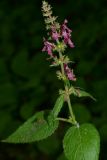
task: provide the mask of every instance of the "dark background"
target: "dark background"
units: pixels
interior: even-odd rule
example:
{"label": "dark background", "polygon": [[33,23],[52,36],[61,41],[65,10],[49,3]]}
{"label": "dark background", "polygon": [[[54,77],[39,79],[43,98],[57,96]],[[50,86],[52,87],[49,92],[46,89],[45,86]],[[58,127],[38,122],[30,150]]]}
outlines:
{"label": "dark background", "polygon": [[[45,109],[51,109],[53,106],[58,95],[58,90],[63,87],[62,83],[56,79],[55,68],[49,68],[49,63],[46,59],[48,54],[40,52],[43,46],[42,38],[46,35],[45,27],[41,11],[41,0],[1,0],[0,3],[0,138],[3,139],[12,133],[16,128],[30,117],[36,112]],[[96,126],[100,133],[101,139],[101,145],[100,160],[107,160],[107,77],[107,5],[106,0],[80,0],[76,1],[70,0],[56,0],[49,1],[53,7],[54,15],[59,16],[59,21],[61,24],[66,17],[69,21],[69,27],[73,29],[72,38],[76,47],[73,49],[67,49],[67,55],[75,62],[74,67],[77,80],[74,86],[79,86],[90,92],[93,96],[97,98],[97,103],[87,98],[85,99],[74,99],[72,96],[72,103],[77,118],[80,123],[89,122],[93,123]],[[0,159],[3,160],[51,160],[66,160],[62,154],[62,141],[66,128],[66,124],[61,123],[59,128],[54,135],[43,141],[37,143],[16,145],[0,143]]]}

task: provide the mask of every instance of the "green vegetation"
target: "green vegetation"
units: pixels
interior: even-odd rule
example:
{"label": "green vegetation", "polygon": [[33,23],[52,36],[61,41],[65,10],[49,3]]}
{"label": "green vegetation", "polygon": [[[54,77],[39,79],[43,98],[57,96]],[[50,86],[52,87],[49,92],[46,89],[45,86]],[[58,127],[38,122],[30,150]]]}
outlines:
{"label": "green vegetation", "polygon": [[[55,76],[54,69],[48,68],[49,62],[45,60],[47,55],[41,52],[42,46],[42,36],[44,35],[45,28],[43,24],[43,20],[40,8],[41,8],[41,4],[40,0],[12,1],[1,0],[0,3],[0,138],[4,139],[12,133],[22,124],[35,113],[44,109],[52,109],[54,103],[56,99],[58,91],[62,86]],[[69,0],[56,2],[52,2],[54,9],[54,13],[62,18],[62,22],[65,17],[67,17],[69,21],[69,25],[71,26],[73,31],[72,36],[75,43],[75,48],[72,50],[68,50],[69,57],[73,57],[75,71],[78,78],[75,86],[80,86],[94,95],[98,102],[91,101],[87,98],[79,100],[76,98],[72,97],[73,108],[77,118],[81,123],[86,122],[92,122],[96,126],[100,133],[101,139],[101,148],[100,159],[106,160],[107,158],[106,148],[107,144],[107,101],[106,97],[107,81],[106,77],[107,69],[107,46],[106,42],[107,14],[106,2],[99,0],[100,1],[94,0],[81,0],[77,2]],[[3,160],[7,159],[22,160],[32,160],[36,159],[43,160],[66,160],[62,153],[63,150],[61,142],[67,129],[66,125],[61,123],[60,126],[53,136],[49,137],[49,139],[32,144],[15,145],[11,144],[1,143],[0,148],[1,152],[0,157]],[[61,114],[65,114],[64,109]]]}

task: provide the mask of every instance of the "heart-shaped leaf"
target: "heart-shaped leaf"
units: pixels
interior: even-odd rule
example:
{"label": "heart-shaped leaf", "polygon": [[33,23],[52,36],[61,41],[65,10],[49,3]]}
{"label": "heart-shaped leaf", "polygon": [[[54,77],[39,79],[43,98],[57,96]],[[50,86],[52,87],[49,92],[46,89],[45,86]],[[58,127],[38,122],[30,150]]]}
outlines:
{"label": "heart-shaped leaf", "polygon": [[63,143],[64,150],[65,154],[68,159],[69,160],[98,160],[99,154],[100,142],[100,138],[98,132],[94,126],[90,124],[84,124],[79,127],[77,127],[75,126],[70,128],[67,132],[64,138]]}
{"label": "heart-shaped leaf", "polygon": [[58,125],[58,121],[55,121],[51,112],[48,117],[47,114],[43,111],[36,113],[34,116],[29,119],[21,126],[11,135],[5,140],[3,140],[3,142],[16,143],[28,143],[41,140],[44,139],[53,134],[56,129],[57,129]]}

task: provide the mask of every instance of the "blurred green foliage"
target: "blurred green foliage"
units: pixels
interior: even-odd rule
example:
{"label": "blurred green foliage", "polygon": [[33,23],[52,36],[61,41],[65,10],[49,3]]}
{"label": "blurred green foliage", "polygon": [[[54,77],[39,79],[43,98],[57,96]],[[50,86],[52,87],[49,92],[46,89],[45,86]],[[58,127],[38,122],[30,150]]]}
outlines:
{"label": "blurred green foliage", "polygon": [[[41,12],[41,0],[7,0],[1,0],[0,3],[0,139],[6,138],[10,134],[21,124],[36,112],[45,109],[49,109],[53,106],[58,94],[58,89],[62,87],[62,83],[58,81],[55,75],[55,69],[49,67],[50,62],[46,61],[47,55],[41,52],[42,46],[42,37],[46,36],[45,27]],[[73,29],[72,37],[76,47],[72,50],[67,49],[67,53],[75,63],[72,67],[74,67],[77,78],[76,86],[79,86],[90,92],[93,96],[97,98],[97,102],[93,102],[92,100],[84,99],[76,99],[72,97],[72,101],[77,118],[81,123],[86,122],[92,122],[99,130],[101,137],[101,150],[100,159],[107,160],[107,154],[106,150],[107,142],[107,100],[106,96],[107,90],[107,43],[106,45],[107,37],[107,4],[106,0],[86,0],[88,1],[82,0],[77,1],[69,0],[65,0],[53,1],[49,0],[53,7],[54,14],[59,16],[59,21],[62,22],[66,17],[69,21],[69,27]],[[66,160],[61,152],[63,151],[61,142],[66,129],[66,125],[61,123],[57,132],[46,140],[34,144],[22,145],[0,144],[0,159],[5,160],[9,159],[14,160],[32,160],[36,159],[43,160]]]}

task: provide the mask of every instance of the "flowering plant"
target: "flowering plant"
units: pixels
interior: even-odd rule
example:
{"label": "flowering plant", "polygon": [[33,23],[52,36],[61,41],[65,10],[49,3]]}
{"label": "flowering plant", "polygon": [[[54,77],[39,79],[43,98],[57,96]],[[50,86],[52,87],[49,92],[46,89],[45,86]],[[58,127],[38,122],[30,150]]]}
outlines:
{"label": "flowering plant", "polygon": [[[65,51],[67,47],[74,48],[74,43],[72,42],[71,35],[72,31],[68,26],[68,22],[65,18],[64,23],[60,24],[57,21],[57,17],[54,17],[53,15],[51,6],[45,1],[43,1],[42,6],[42,10],[44,18],[45,16],[45,21],[47,32],[47,38],[48,39],[44,38],[44,45],[42,51],[47,53],[49,57],[49,58],[52,62],[51,67],[58,67],[60,68],[56,73],[59,80],[63,81],[64,85],[64,89],[60,89],[59,92],[59,96],[52,110],[50,111],[42,111],[35,114],[34,115],[34,116],[29,119],[11,135],[5,140],[2,141],[4,142],[17,143],[28,143],[41,140],[46,138],[54,133],[54,131],[58,128],[59,124],[59,121],[63,121],[69,123],[71,126],[68,130],[64,137],[63,142],[64,153],[68,160],[98,160],[99,155],[100,141],[99,135],[98,132],[95,127],[91,124],[87,123],[80,125],[77,121],[75,115],[74,115],[71,103],[71,95],[73,95],[79,97],[84,97],[86,96],[91,98],[94,100],[96,99],[88,93],[78,87],[76,87],[72,85],[72,81],[76,81],[76,77],[73,70],[69,66],[70,63],[72,63],[67,55],[64,55]],[[60,117],[58,116],[65,102],[67,103],[69,112],[69,116],[66,118]]]}

